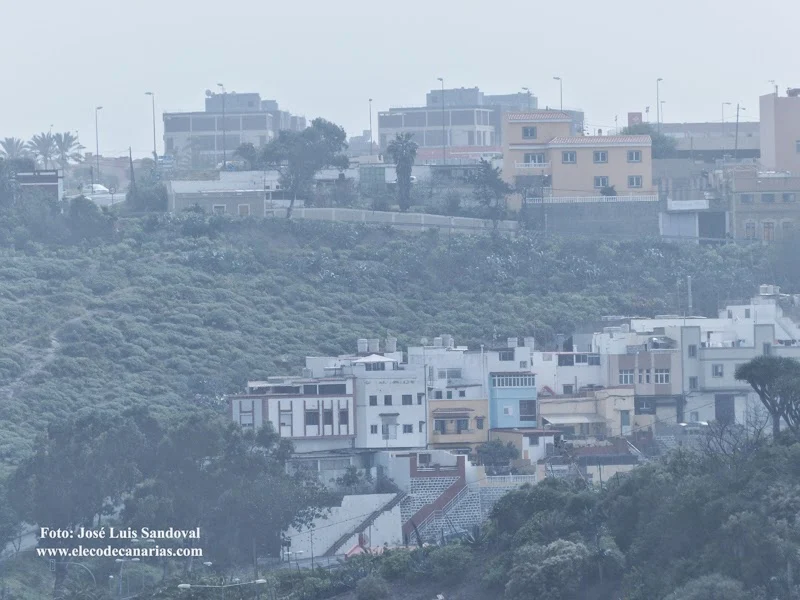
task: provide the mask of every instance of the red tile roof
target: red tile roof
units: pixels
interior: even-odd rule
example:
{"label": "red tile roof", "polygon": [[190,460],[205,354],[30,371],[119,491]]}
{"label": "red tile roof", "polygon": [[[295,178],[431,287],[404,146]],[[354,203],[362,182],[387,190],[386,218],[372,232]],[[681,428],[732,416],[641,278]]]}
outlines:
{"label": "red tile roof", "polygon": [[548,142],[548,145],[623,145],[643,144],[650,145],[652,142],[650,136],[646,135],[612,135],[610,136],[583,136],[555,137]]}
{"label": "red tile roof", "polygon": [[547,120],[564,120],[571,121],[570,115],[564,112],[556,111],[545,111],[507,113],[507,120],[512,121],[524,121]]}

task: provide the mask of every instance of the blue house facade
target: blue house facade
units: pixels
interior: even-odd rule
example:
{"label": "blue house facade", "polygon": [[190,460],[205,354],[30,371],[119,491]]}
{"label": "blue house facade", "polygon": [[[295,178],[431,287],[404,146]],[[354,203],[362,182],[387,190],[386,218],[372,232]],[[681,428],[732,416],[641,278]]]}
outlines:
{"label": "blue house facade", "polygon": [[491,428],[529,428],[538,426],[538,399],[535,381],[535,375],[530,373],[498,372],[489,374],[489,419]]}

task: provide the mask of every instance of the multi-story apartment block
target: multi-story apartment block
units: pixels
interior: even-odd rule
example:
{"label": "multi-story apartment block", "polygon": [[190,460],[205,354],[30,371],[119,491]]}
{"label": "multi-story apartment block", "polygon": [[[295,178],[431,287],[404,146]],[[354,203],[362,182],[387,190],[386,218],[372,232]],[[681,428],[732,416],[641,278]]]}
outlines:
{"label": "multi-story apartment block", "polygon": [[759,101],[760,117],[760,136],[761,154],[760,159],[762,167],[767,171],[784,172],[800,176],[800,89],[789,89],[786,96],[782,97],[776,93],[761,96]]}
{"label": "multi-story apartment block", "polygon": [[800,171],[794,174],[782,172],[765,172],[753,167],[739,167],[725,175],[730,189],[729,228],[736,239],[762,240],[768,242],[792,239],[800,228]]}
{"label": "multi-story apartment block", "polygon": [[542,198],[605,197],[613,189],[618,197],[655,198],[652,169],[651,138],[646,135],[587,136],[574,134],[570,114],[558,111],[506,113],[505,118],[503,159],[503,173],[506,180],[518,189],[528,190],[527,196]]}
{"label": "multi-story apartment block", "polygon": [[297,453],[305,453],[352,448],[356,437],[355,406],[355,389],[354,378],[350,376],[320,378],[302,377],[272,377],[265,381],[253,381],[248,383],[247,393],[228,397],[231,419],[240,425],[257,429],[268,423],[284,438],[291,440]]}
{"label": "multi-story apartment block", "polygon": [[281,130],[302,130],[306,126],[304,117],[295,117],[284,111],[279,110],[276,101],[262,100],[258,93],[207,92],[204,112],[180,112],[163,114],[165,155],[170,157],[181,166],[189,166],[193,168],[213,168],[222,161],[224,156],[231,161],[234,151],[243,143],[251,143],[257,147],[265,145]]}
{"label": "multi-story apartment block", "polygon": [[425,376],[422,370],[402,363],[402,352],[396,352],[396,339],[388,338],[386,352],[380,353],[380,340],[358,339],[358,354],[333,357],[306,357],[306,370],[313,376],[353,377],[355,384],[356,448],[369,449],[425,448],[427,443],[427,410],[425,388]]}

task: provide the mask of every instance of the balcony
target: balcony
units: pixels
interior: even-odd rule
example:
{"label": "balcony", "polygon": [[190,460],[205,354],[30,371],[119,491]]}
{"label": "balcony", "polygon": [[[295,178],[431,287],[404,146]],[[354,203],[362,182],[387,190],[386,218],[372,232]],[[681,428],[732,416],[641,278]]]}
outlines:
{"label": "balcony", "polygon": [[551,162],[515,162],[515,169],[523,171],[532,171],[537,172],[542,171],[549,170],[551,166]]}
{"label": "balcony", "polygon": [[617,203],[640,202],[658,202],[659,199],[657,195],[619,195],[615,196],[556,196],[540,198],[541,197],[526,197],[525,201],[532,204],[575,204],[598,203]]}

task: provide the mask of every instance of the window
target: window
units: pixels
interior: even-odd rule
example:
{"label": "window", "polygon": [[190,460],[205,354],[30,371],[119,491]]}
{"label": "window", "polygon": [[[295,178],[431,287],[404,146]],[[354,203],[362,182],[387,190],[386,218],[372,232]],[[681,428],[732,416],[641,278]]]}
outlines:
{"label": "window", "polygon": [[643,375],[644,371],[643,369],[639,369],[638,372],[638,382],[639,384],[643,384]]}
{"label": "window", "polygon": [[558,354],[558,366],[574,366],[575,362],[575,356],[572,354]]}
{"label": "window", "polygon": [[248,204],[239,204],[238,207],[238,215],[241,216],[250,216],[250,205]]}
{"label": "window", "polygon": [[641,151],[637,150],[629,150],[627,153],[627,159],[629,163],[638,163],[642,161],[642,156]]}
{"label": "window", "polygon": [[418,424],[418,428],[419,433],[423,433],[424,431],[425,425],[425,421],[419,421]]}
{"label": "window", "polygon": [[724,365],[722,364],[713,364],[712,367],[712,376],[716,378],[722,378],[724,375]]}
{"label": "window", "polygon": [[391,406],[392,404],[392,395],[384,395],[384,405],[387,406]]}
{"label": "window", "polygon": [[523,139],[535,139],[537,136],[537,127],[533,126],[522,127],[522,135]]}
{"label": "window", "polygon": [[464,431],[468,431],[469,427],[469,423],[468,419],[460,419],[456,420],[456,430],[458,434],[462,433]]}
{"label": "window", "polygon": [[377,434],[378,432],[378,426],[376,425],[371,425],[370,428],[370,433],[373,434]]}
{"label": "window", "polygon": [[651,382],[651,378],[650,376],[651,372],[649,368],[645,370],[645,383],[650,384]]}
{"label": "window", "polygon": [[323,425],[328,425],[332,426],[333,424],[333,410],[331,409],[324,409],[323,412]]}
{"label": "window", "polygon": [[436,392],[435,390],[434,398],[437,399],[442,399],[443,397],[442,391],[437,390]]}
{"label": "window", "polygon": [[520,361],[519,363],[519,367],[520,369],[524,369],[528,368],[528,361]]}
{"label": "window", "polygon": [[417,404],[420,405],[423,403],[424,395],[424,393],[417,393]]}
{"label": "window", "polygon": [[348,425],[349,423],[349,413],[347,409],[340,409],[339,412],[339,425]]}
{"label": "window", "polygon": [[633,369],[621,369],[619,372],[618,381],[620,385],[630,385],[634,383],[634,373]]}
{"label": "window", "polygon": [[592,354],[588,355],[588,365],[591,366],[599,366],[600,364],[600,355],[598,354]]}
{"label": "window", "polygon": [[520,417],[520,421],[536,421],[536,400],[520,400],[519,403]]}
{"label": "window", "polygon": [[378,402],[378,400],[377,395],[370,395],[369,398],[369,405],[372,406],[377,406]]}
{"label": "window", "polygon": [[423,465],[427,465],[431,463],[432,456],[430,455],[432,454],[418,454],[417,458],[418,460],[418,464]]}
{"label": "window", "polygon": [[406,406],[414,404],[413,403],[413,396],[410,394],[406,394],[402,395],[402,405]]}
{"label": "window", "polygon": [[464,390],[459,390],[459,398],[465,398],[466,396],[466,391]]}
{"label": "window", "polygon": [[762,193],[761,196],[761,202],[764,203],[774,203],[775,201],[775,194],[773,193]]}
{"label": "window", "polygon": [[450,390],[449,389],[446,393],[446,398],[448,399],[452,399],[453,395],[452,391]]}
{"label": "window", "polygon": [[389,424],[384,423],[381,427],[381,432],[384,439],[388,439],[389,435]]}
{"label": "window", "polygon": [[545,153],[524,153],[524,162],[527,164],[541,164],[545,163]]}
{"label": "window", "polygon": [[751,221],[745,223],[745,239],[755,239],[755,223]]}
{"label": "window", "polygon": [[692,344],[688,346],[688,357],[691,358],[696,358],[697,354],[697,345],[693,344]]}
{"label": "window", "polygon": [[588,362],[588,355],[586,354],[576,354],[575,357],[575,364],[587,364]]}
{"label": "window", "polygon": [[593,163],[608,163],[608,155],[607,151],[594,151],[593,156]]}
{"label": "window", "polygon": [[751,317],[751,309],[747,308],[746,310],[745,308],[744,315],[745,319],[750,319]]}
{"label": "window", "polygon": [[620,423],[622,428],[630,427],[630,410],[620,410]]}
{"label": "window", "polygon": [[305,410],[305,426],[317,426],[320,424],[319,417],[319,410]]}
{"label": "window", "polygon": [[655,371],[655,384],[670,384],[670,369],[658,368]]}
{"label": "window", "polygon": [[690,376],[689,379],[689,389],[692,390],[697,390],[699,386],[698,385],[698,377],[696,376]]}
{"label": "window", "polygon": [[327,394],[335,395],[338,394],[347,394],[346,384],[320,384],[318,387],[319,392],[318,393],[322,395]]}
{"label": "window", "polygon": [[561,387],[563,387],[563,394],[566,395],[570,395],[574,393],[574,385],[572,384],[565,384]]}
{"label": "window", "polygon": [[382,362],[377,362],[375,363],[365,363],[365,371],[386,371],[386,363]]}
{"label": "window", "polygon": [[507,362],[514,361],[514,349],[509,349],[507,350],[500,350],[498,353],[498,360],[503,362]]}
{"label": "window", "polygon": [[477,417],[476,420],[476,427],[479,431],[484,429],[484,417]]}
{"label": "window", "polygon": [[404,424],[403,427],[403,433],[405,434],[409,434],[413,433],[413,425],[409,424]]}
{"label": "window", "polygon": [[279,416],[279,420],[280,426],[285,427],[292,427],[292,415],[291,411],[281,411]]}
{"label": "window", "polygon": [[771,222],[763,222],[763,239],[766,241],[773,241],[775,238],[775,223]]}
{"label": "window", "polygon": [[794,202],[796,199],[796,194],[791,192],[787,193],[783,193],[782,196],[782,201],[785,202]]}
{"label": "window", "polygon": [[642,177],[637,175],[632,176],[628,176],[628,188],[642,188]]}
{"label": "window", "polygon": [[744,204],[749,204],[753,202],[753,194],[747,193],[749,194],[740,194],[740,202]]}
{"label": "window", "polygon": [[224,205],[213,205],[212,209],[212,213],[215,215],[224,215],[226,211],[226,206]]}
{"label": "window", "polygon": [[784,238],[788,238],[791,237],[792,233],[792,222],[790,221],[783,221],[782,224],[782,234]]}
{"label": "window", "polygon": [[446,421],[441,419],[435,419],[434,422],[434,428],[435,432],[442,434],[446,433]]}
{"label": "window", "polygon": [[576,164],[577,160],[577,155],[575,151],[562,151],[562,164]]}
{"label": "window", "polygon": [[508,387],[512,388],[527,387],[535,387],[535,375],[508,375],[492,375],[491,381],[492,387]]}
{"label": "window", "polygon": [[504,406],[503,409],[503,414],[507,416],[512,416],[513,414],[513,408],[510,406]]}
{"label": "window", "polygon": [[764,342],[762,346],[763,351],[763,355],[768,356],[772,354],[771,349],[772,351],[772,344],[768,342]]}
{"label": "window", "polygon": [[448,369],[439,369],[437,373],[439,379],[461,379],[462,375],[462,370],[459,368],[452,368]]}
{"label": "window", "polygon": [[607,176],[594,176],[594,188],[599,189],[604,188],[609,186],[609,180]]}
{"label": "window", "polygon": [[697,411],[693,411],[691,412],[690,413],[690,421],[693,422],[699,422],[699,412]]}
{"label": "window", "polygon": [[303,385],[303,394],[306,395],[317,395],[318,387],[317,385]]}

